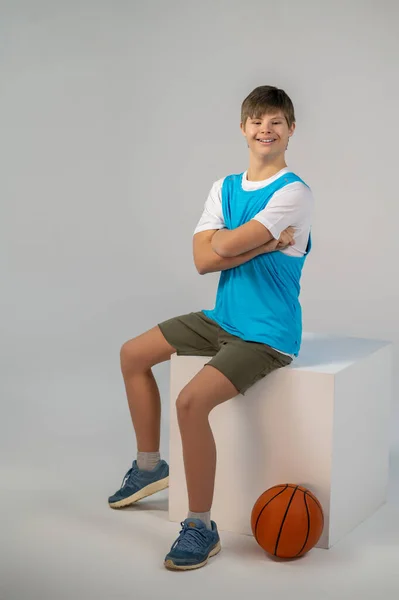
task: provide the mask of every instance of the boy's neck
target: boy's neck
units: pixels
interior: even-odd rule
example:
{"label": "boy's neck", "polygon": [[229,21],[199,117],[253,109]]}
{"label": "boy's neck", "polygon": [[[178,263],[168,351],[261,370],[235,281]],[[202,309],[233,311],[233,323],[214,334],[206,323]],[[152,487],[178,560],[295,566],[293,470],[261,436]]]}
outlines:
{"label": "boy's neck", "polygon": [[254,156],[250,156],[250,165],[247,171],[247,181],[262,181],[267,179],[273,176],[288,165],[282,157],[276,161],[272,163],[266,163],[262,161],[258,161]]}

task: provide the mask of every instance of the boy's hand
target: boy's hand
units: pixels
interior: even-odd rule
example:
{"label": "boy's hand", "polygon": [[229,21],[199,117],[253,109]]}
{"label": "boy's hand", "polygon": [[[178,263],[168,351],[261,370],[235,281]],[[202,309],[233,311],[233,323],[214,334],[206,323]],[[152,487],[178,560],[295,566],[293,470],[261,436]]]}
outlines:
{"label": "boy's hand", "polygon": [[263,253],[271,252],[275,250],[281,250],[295,244],[294,233],[294,227],[290,226],[284,230],[281,234],[279,239],[277,240],[274,239],[265,244],[260,247]]}
{"label": "boy's hand", "polygon": [[277,249],[287,248],[287,247],[295,244],[294,233],[295,229],[291,226],[284,230],[281,234],[279,240],[278,239]]}

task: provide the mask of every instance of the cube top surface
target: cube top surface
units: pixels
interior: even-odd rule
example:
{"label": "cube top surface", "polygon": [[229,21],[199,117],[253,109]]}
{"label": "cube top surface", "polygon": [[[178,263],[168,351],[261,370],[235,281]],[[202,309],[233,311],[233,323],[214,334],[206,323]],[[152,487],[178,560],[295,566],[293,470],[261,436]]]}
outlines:
{"label": "cube top surface", "polygon": [[329,334],[320,334],[307,332],[303,332],[301,349],[299,355],[287,368],[309,371],[334,374],[346,368],[352,364],[376,352],[385,347],[389,346],[393,343],[389,341],[351,337],[337,336]]}

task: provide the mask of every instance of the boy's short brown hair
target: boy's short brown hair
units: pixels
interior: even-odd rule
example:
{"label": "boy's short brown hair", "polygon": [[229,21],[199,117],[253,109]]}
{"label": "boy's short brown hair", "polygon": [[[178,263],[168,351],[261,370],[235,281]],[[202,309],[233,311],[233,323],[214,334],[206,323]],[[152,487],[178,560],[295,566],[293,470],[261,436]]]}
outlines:
{"label": "boy's short brown hair", "polygon": [[242,103],[241,112],[241,121],[244,127],[248,118],[258,118],[275,110],[281,110],[285,116],[289,128],[295,121],[295,117],[293,103],[285,91],[274,86],[263,85],[256,88],[252,91]]}

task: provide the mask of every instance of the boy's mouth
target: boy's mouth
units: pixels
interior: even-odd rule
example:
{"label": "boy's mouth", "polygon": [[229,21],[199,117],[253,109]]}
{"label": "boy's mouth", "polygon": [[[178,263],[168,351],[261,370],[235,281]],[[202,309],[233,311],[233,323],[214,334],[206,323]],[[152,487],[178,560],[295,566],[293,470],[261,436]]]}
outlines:
{"label": "boy's mouth", "polygon": [[261,138],[256,140],[263,145],[269,145],[275,141],[274,139],[270,138]]}

